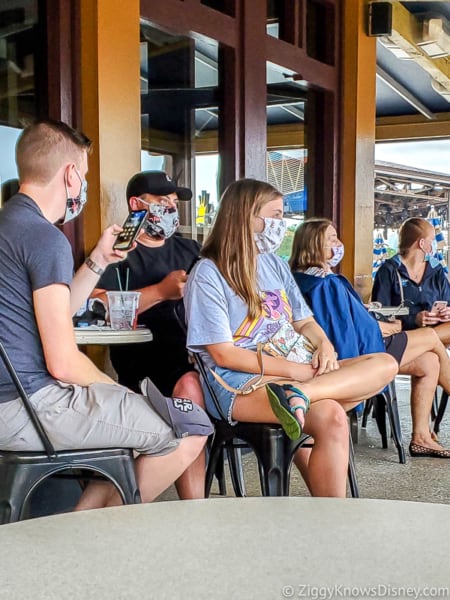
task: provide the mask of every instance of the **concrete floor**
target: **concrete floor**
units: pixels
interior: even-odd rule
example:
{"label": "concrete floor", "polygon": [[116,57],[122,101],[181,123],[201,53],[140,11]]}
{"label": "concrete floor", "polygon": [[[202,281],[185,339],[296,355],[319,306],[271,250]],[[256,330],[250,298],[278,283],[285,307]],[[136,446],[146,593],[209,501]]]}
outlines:
{"label": "concrete floor", "polygon": [[[407,458],[406,464],[402,465],[398,462],[398,454],[392,440],[386,450],[381,449],[381,439],[374,419],[369,418],[366,429],[359,428],[359,440],[355,447],[355,457],[360,496],[364,498],[373,498],[443,503],[450,504],[450,459],[424,458],[411,458],[407,451],[410,440],[411,424],[409,400],[410,383],[408,377],[401,376],[396,379],[396,385],[402,430]],[[253,454],[246,454],[243,459],[247,493],[250,496],[260,496],[260,489],[255,460]],[[291,495],[305,496],[309,495],[303,481],[293,466],[291,481]],[[447,412],[442,422],[439,437],[442,444],[450,449],[450,417]],[[175,489],[170,488],[159,500],[171,500],[176,498]],[[234,495],[226,465],[227,491],[230,496]],[[214,482],[211,497],[218,497],[218,488]]]}

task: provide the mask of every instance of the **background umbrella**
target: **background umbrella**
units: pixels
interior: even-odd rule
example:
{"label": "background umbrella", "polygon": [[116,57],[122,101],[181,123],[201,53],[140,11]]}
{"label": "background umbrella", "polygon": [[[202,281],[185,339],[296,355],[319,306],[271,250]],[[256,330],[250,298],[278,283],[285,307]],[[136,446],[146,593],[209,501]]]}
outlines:
{"label": "background umbrella", "polygon": [[446,261],[444,257],[445,241],[444,235],[441,228],[441,219],[438,214],[434,207],[435,206],[430,206],[428,214],[426,218],[432,224],[435,229],[435,237],[437,244],[437,250],[434,256],[439,260],[443,267],[445,272],[448,273],[448,267]]}

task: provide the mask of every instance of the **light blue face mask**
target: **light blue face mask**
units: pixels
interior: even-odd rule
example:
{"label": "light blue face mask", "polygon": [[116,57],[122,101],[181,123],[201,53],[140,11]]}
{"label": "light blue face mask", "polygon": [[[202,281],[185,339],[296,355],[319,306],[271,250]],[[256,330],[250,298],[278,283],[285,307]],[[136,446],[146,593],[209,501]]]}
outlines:
{"label": "light blue face mask", "polygon": [[434,256],[437,252],[437,242],[434,238],[431,242],[431,252],[427,253],[424,254],[424,261],[429,262],[432,268],[433,268],[439,264],[439,260]]}

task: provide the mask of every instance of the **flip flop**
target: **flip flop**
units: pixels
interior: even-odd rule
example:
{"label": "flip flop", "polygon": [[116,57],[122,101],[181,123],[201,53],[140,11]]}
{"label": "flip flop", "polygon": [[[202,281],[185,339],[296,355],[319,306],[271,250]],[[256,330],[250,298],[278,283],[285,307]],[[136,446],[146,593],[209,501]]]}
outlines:
{"label": "flip flop", "polygon": [[[305,414],[309,408],[310,404],[310,400],[302,391],[295,387],[288,384],[280,385],[273,383],[265,385],[271,407],[275,415],[278,419],[283,429],[288,437],[293,440],[298,439],[302,434],[302,426],[295,416],[295,411],[300,408]],[[290,406],[289,400],[294,397],[298,398],[304,402],[300,405]],[[294,392],[289,398],[286,395],[285,390]]]}

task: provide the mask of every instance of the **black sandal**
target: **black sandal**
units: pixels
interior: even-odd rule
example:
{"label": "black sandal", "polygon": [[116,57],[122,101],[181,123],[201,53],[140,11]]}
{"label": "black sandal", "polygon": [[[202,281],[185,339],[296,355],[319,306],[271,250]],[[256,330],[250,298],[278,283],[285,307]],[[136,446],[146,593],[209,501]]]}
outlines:
{"label": "black sandal", "polygon": [[[290,439],[295,440],[301,436],[303,431],[302,426],[295,416],[295,411],[300,409],[306,414],[310,406],[310,400],[301,390],[289,384],[279,385],[274,383],[270,383],[266,385],[268,397],[271,407],[275,415],[278,419],[286,434]],[[289,405],[289,400],[294,397],[299,398],[304,403],[293,406]],[[285,390],[293,392],[289,399],[286,395]]]}

